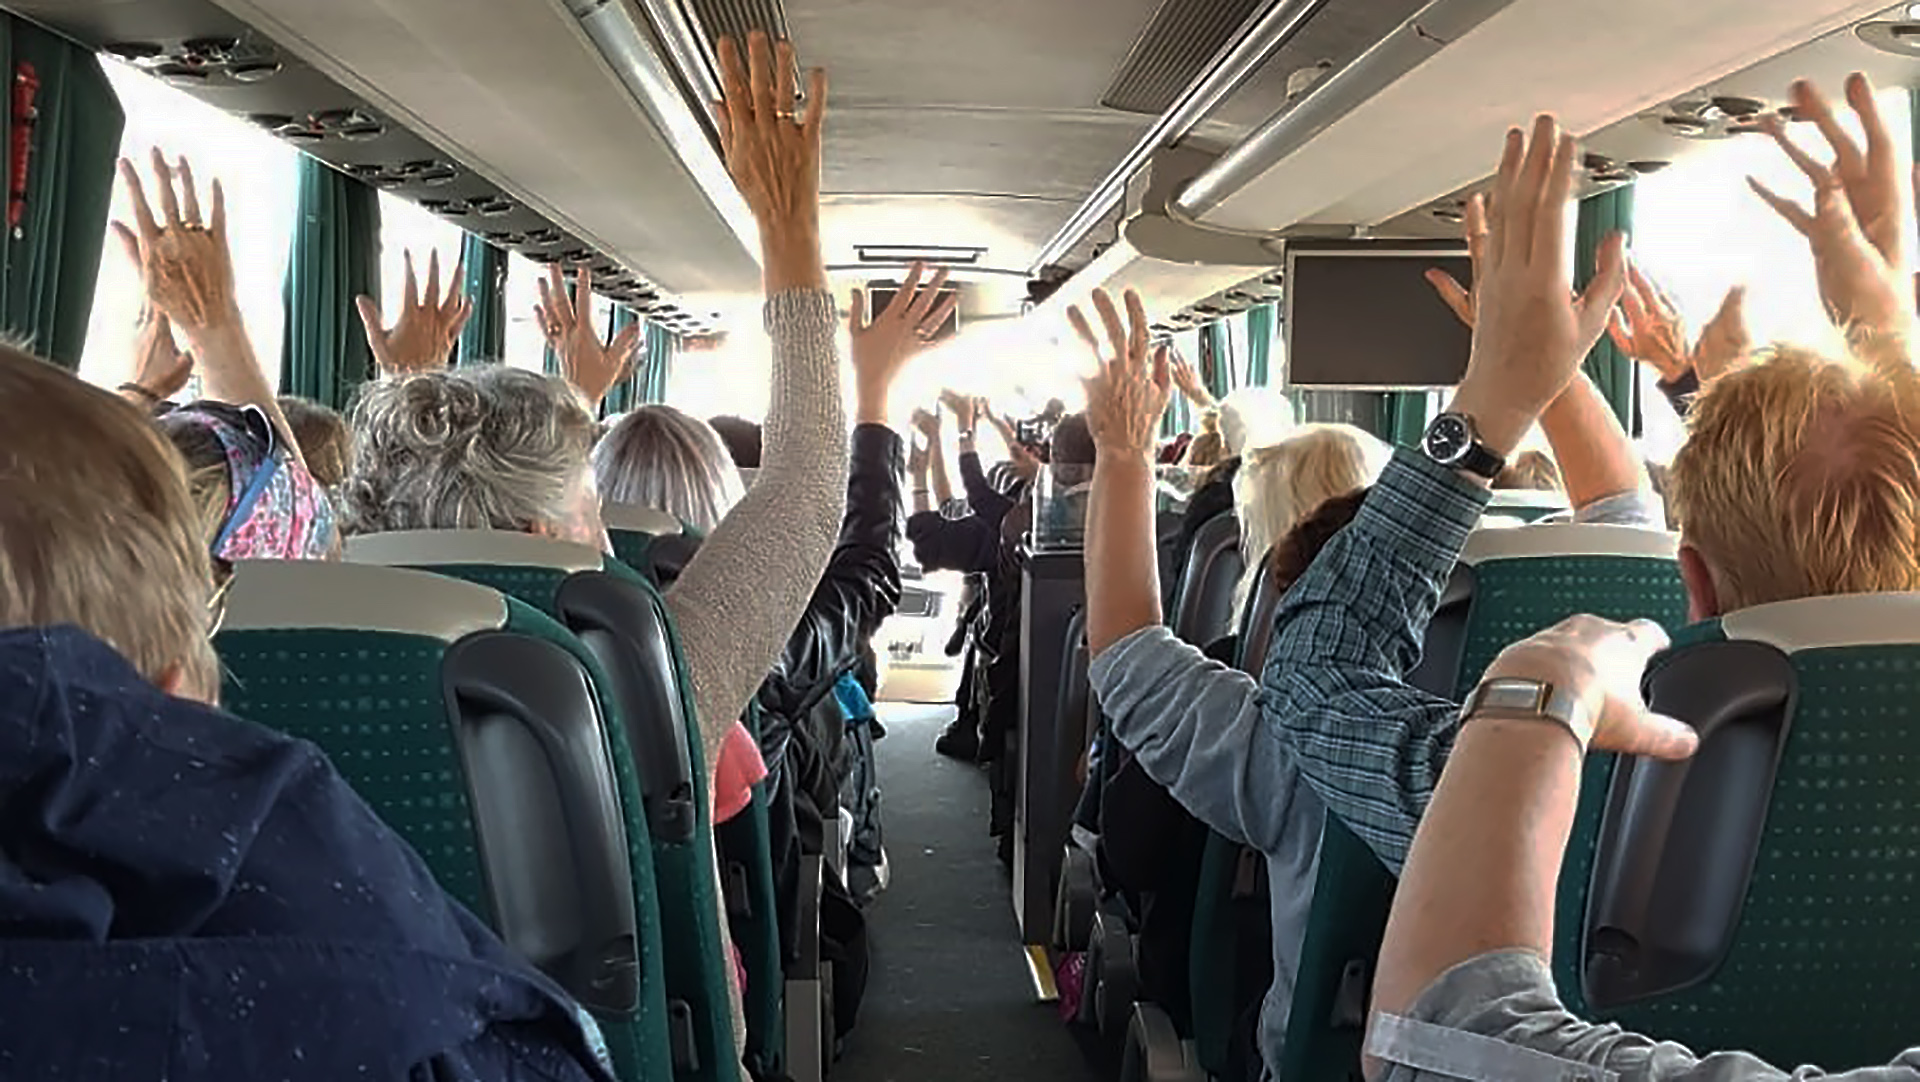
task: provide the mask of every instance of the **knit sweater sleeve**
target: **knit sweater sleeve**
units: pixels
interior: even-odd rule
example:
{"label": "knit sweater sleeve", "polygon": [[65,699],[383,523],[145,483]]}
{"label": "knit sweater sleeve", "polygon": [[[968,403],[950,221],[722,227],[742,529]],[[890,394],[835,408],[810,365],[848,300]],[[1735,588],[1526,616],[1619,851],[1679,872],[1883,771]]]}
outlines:
{"label": "knit sweater sleeve", "polygon": [[707,763],[715,763],[722,740],[780,654],[813,593],[835,543],[844,506],[848,455],[836,340],[836,305],[827,291],[797,290],[777,294],[766,301],[765,317],[772,344],[772,385],[762,468],[748,493],[713,531],[664,598],[680,631]]}

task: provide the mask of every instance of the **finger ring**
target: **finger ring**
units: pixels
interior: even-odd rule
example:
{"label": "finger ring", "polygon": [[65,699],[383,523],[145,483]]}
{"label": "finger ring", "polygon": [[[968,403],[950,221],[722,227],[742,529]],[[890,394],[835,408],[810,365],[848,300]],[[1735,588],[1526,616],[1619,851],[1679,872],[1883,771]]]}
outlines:
{"label": "finger ring", "polygon": [[776,110],[775,115],[777,117],[792,122],[797,121],[798,114],[792,110]]}

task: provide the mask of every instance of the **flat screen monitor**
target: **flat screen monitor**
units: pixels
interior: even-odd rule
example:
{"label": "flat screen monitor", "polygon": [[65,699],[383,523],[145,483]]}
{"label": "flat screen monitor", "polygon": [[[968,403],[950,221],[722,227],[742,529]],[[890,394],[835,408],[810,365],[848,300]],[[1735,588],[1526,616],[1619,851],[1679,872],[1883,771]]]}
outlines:
{"label": "flat screen monitor", "polygon": [[1286,245],[1285,313],[1287,384],[1294,387],[1349,390],[1430,389],[1454,386],[1465,373],[1472,334],[1427,282],[1424,272],[1437,267],[1471,287],[1471,262],[1462,241],[1342,241],[1292,240]]}
{"label": "flat screen monitor", "polygon": [[[899,292],[900,281],[875,281],[868,284],[867,291],[868,313],[870,318],[885,312]],[[959,308],[957,304],[953,311],[929,339],[929,343],[939,343],[955,336],[959,330]],[[935,301],[936,305],[946,302],[946,298],[959,294],[959,285],[950,283],[942,289],[939,299]]]}

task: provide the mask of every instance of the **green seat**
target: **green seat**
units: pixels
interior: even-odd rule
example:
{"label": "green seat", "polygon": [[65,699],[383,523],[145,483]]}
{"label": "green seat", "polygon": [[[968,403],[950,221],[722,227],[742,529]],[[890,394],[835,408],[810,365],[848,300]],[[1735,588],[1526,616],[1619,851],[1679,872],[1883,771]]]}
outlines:
{"label": "green seat", "polygon": [[1624,759],[1616,770],[1598,840],[1590,905],[1558,949],[1586,963],[1576,990],[1591,1014],[1700,1049],[1742,1048],[1777,1064],[1885,1062],[1913,1041],[1912,1003],[1920,997],[1920,807],[1914,799],[1914,763],[1920,762],[1920,593],[1820,598],[1758,606],[1691,629],[1651,668],[1646,685],[1654,708],[1696,725],[1703,743],[1695,758],[1679,765]]}
{"label": "green seat", "polygon": [[1486,512],[1488,516],[1510,518],[1525,523],[1537,522],[1550,516],[1570,512],[1570,505],[1565,494],[1558,491],[1501,489],[1493,491]]}
{"label": "green seat", "polygon": [[591,673],[607,712],[629,739],[619,742],[626,767],[621,801],[633,830],[650,834],[664,944],[664,968],[674,1052],[674,1077],[685,1082],[734,1082],[741,1072],[733,1043],[729,959],[715,949],[722,941],[708,778],[678,642],[658,593],[642,576],[588,546],[512,531],[399,531],[352,538],[346,556],[353,562],[417,568],[489,587],[556,617],[570,630],[571,648]]}
{"label": "green seat", "polygon": [[[1650,618],[1673,633],[1685,625],[1688,602],[1676,561],[1677,537],[1665,532],[1618,526],[1571,524],[1479,529],[1469,539],[1429,627],[1422,659],[1407,680],[1436,694],[1456,699],[1472,686],[1502,649],[1570,616],[1587,613],[1618,620]],[[1343,823],[1330,822],[1323,832],[1315,892],[1289,1024],[1285,1056],[1289,1070],[1282,1080],[1356,1077],[1372,971],[1396,880],[1373,854]],[[1557,902],[1556,974],[1564,993],[1577,978],[1577,945],[1601,814],[1613,765],[1611,756],[1590,756]]]}
{"label": "green seat", "polygon": [[226,675],[224,702],[237,713],[318,745],[377,814],[418,851],[442,886],[569,992],[598,1019],[621,1077],[636,1082],[661,1078],[670,1070],[668,1012],[649,838],[606,810],[618,806],[623,748],[610,734],[585,666],[559,643],[568,637],[552,620],[491,590],[416,572],[328,563],[247,561],[238,565],[217,647]]}
{"label": "green seat", "polygon": [[701,538],[701,534],[667,512],[630,505],[608,503],[602,505],[602,515],[614,556],[629,567],[643,574],[658,587],[672,578],[691,556]]}

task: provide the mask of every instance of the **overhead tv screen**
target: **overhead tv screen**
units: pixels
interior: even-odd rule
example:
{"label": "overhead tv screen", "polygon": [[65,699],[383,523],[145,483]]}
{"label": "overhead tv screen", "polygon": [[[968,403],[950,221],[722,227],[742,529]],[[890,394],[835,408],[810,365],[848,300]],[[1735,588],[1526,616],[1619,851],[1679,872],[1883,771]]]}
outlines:
{"label": "overhead tv screen", "polygon": [[1285,293],[1287,385],[1305,388],[1363,390],[1442,388],[1456,385],[1465,373],[1472,333],[1435,292],[1424,273],[1437,267],[1471,287],[1471,262],[1462,241],[1320,241],[1296,240],[1287,242]]}

